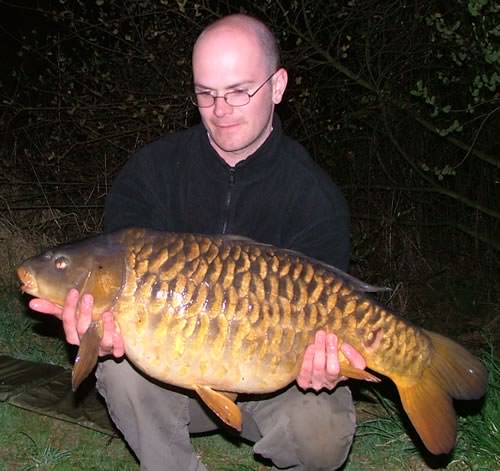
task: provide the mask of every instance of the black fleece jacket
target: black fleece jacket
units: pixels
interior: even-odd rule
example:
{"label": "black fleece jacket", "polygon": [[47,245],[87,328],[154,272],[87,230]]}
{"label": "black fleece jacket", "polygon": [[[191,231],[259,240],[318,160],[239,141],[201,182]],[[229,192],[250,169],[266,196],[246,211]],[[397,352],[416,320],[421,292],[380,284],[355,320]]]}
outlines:
{"label": "black fleece jacket", "polygon": [[272,134],[256,152],[234,167],[228,166],[218,155],[209,142],[206,130],[201,124],[166,136],[146,146],[131,157],[114,182],[105,207],[105,230],[109,232],[121,228],[135,226],[174,232],[188,232],[208,234],[232,234],[245,236],[261,242],[296,250],[346,270],[349,258],[349,214],[345,200],[338,188],[311,158],[305,149],[283,133],[279,118],[274,116]]}

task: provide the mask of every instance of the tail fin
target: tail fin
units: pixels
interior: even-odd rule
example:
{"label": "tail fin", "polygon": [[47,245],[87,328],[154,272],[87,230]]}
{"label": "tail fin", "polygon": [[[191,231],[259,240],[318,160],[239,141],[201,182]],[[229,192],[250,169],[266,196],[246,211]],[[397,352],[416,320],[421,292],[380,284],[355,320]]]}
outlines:
{"label": "tail fin", "polygon": [[72,388],[74,392],[83,381],[91,372],[97,363],[100,343],[102,335],[101,331],[102,329],[98,321],[92,321],[89,327],[80,340],[80,346],[75,361],[72,372]]}
{"label": "tail fin", "polygon": [[425,445],[433,454],[449,453],[455,445],[456,439],[456,417],[451,398],[458,399],[478,399],[485,393],[487,385],[487,371],[481,362],[465,349],[450,339],[435,333],[426,331],[431,340],[433,349],[431,363],[417,383],[407,386],[403,380],[400,384],[395,380],[405,410]]}

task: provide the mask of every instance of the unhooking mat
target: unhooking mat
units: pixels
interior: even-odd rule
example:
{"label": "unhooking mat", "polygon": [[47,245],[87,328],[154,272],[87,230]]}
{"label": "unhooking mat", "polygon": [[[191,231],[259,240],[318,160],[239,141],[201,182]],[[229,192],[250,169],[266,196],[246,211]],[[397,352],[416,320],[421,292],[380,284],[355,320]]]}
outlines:
{"label": "unhooking mat", "polygon": [[60,366],[18,359],[0,354],[0,401],[37,413],[67,421],[108,434],[114,434],[116,430],[109,418],[104,402],[95,389],[95,380],[87,380],[76,393],[71,390],[71,370]]}

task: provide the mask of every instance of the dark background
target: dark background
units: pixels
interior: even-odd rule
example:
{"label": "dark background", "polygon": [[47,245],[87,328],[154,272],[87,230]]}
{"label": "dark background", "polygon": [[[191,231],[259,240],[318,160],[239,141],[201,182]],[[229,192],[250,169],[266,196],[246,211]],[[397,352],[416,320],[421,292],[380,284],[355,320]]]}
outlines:
{"label": "dark background", "polygon": [[344,1],[318,0],[260,2],[182,1],[0,1],[1,66],[0,79],[0,235],[8,265],[45,245],[98,232],[101,228],[103,202],[114,176],[134,150],[164,134],[196,123],[199,116],[186,97],[191,89],[190,53],[193,42],[203,27],[221,15],[243,10],[262,19],[277,33],[290,77],[289,88],[279,111],[287,133],[305,145],[343,190],[352,210],[353,220],[351,272],[369,282],[394,288],[384,301],[425,326],[459,337],[473,348],[499,338],[500,168],[499,145],[500,70],[499,7],[493,1],[477,8],[474,1]]}

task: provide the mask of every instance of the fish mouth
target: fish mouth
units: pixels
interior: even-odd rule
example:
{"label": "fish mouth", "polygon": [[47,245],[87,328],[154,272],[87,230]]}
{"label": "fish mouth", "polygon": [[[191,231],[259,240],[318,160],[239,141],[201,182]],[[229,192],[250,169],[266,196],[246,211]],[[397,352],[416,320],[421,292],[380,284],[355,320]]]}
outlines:
{"label": "fish mouth", "polygon": [[32,272],[27,268],[22,266],[17,269],[17,274],[21,282],[20,288],[21,292],[33,295],[37,292],[37,285],[36,280]]}

